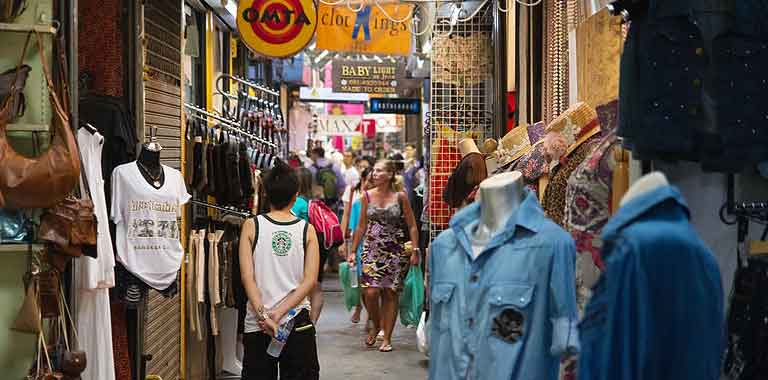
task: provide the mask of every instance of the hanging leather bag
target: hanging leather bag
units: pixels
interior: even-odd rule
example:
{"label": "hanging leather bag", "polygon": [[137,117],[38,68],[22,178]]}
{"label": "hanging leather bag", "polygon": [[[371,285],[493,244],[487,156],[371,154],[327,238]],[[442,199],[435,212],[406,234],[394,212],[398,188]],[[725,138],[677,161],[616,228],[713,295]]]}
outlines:
{"label": "hanging leather bag", "polygon": [[56,345],[59,368],[56,369],[62,373],[61,380],[81,380],[81,374],[86,369],[87,363],[86,353],[81,350],[77,350],[70,346],[69,338],[71,337],[78,341],[79,339],[76,327],[73,320],[66,300],[63,293],[60,293],[60,309],[63,311],[59,318],[60,334]]}
{"label": "hanging leather bag", "polygon": [[[9,143],[6,134],[6,127],[13,114],[11,98],[23,89],[12,86],[10,96],[4,100],[0,110],[0,208],[47,208],[52,207],[64,199],[73,189],[77,183],[81,168],[75,138],[69,126],[69,118],[65,106],[55,89],[45,57],[41,35],[35,31],[36,40],[54,114],[52,122],[54,137],[49,149],[38,157],[28,158],[17,153]],[[32,35],[31,32],[26,39],[19,67],[21,67]],[[17,70],[17,76],[21,70]]]}
{"label": "hanging leather bag", "polygon": [[26,275],[24,281],[26,289],[25,293],[25,297],[22,304],[12,325],[11,329],[18,332],[37,334],[40,332],[40,325],[41,313],[39,303],[39,287],[37,277],[39,270],[36,265],[32,271]]}
{"label": "hanging leather bag", "polygon": [[9,122],[13,122],[24,114],[26,104],[24,95],[22,92],[18,91],[12,94],[12,89],[23,89],[27,79],[31,70],[31,67],[27,65],[22,65],[21,67],[8,70],[0,74],[0,100],[4,101],[6,100],[10,102],[10,108]]}
{"label": "hanging leather bag", "polygon": [[9,22],[13,20],[26,10],[27,4],[27,0],[0,0],[0,22]]}
{"label": "hanging leather bag", "polygon": [[84,254],[95,257],[97,240],[97,223],[87,177],[84,172],[82,175],[83,185],[80,192],[84,196],[80,198],[70,195],[45,213],[41,218],[40,228],[38,234],[39,239],[55,245],[54,253],[63,254],[67,256],[79,257]]}

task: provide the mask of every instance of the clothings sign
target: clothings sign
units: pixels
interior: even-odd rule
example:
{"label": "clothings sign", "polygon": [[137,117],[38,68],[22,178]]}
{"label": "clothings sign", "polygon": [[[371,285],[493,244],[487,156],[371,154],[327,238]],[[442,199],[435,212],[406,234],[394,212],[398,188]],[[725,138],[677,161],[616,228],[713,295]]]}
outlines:
{"label": "clothings sign", "polygon": [[278,58],[290,57],[298,53],[307,46],[312,39],[317,27],[317,11],[313,0],[241,0],[238,5],[237,26],[243,42],[256,53],[264,56]]}
{"label": "clothings sign", "polygon": [[[381,54],[405,56],[411,54],[411,40],[412,36],[409,31],[411,20],[409,16],[413,11],[413,5],[403,4],[391,5],[361,5],[359,9],[351,9],[347,5],[333,6],[321,4],[319,8],[317,39],[317,48],[331,51],[370,54]],[[396,21],[408,19],[402,23]]]}

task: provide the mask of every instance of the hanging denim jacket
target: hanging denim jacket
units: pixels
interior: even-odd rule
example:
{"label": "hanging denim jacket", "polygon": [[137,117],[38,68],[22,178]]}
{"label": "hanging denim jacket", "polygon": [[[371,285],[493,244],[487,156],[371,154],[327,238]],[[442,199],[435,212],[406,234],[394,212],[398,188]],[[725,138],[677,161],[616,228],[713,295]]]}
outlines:
{"label": "hanging denim jacket", "polygon": [[622,206],[604,228],[602,237],[605,243],[602,253],[605,269],[593,290],[593,295],[585,310],[585,315],[579,326],[581,347],[577,379],[602,380],[719,380],[724,341],[723,293],[720,273],[715,258],[689,223],[689,210],[677,189],[671,186],[664,186],[641,195]]}
{"label": "hanging denim jacket", "polygon": [[575,260],[575,245],[570,235],[545,216],[534,194],[525,189],[525,199],[508,221],[502,231],[496,234],[474,260],[472,254],[472,233],[480,218],[479,201],[467,206],[451,219],[450,228],[441,233],[432,244],[429,257],[431,314],[429,380],[557,380],[561,353],[577,353],[579,344],[575,328],[577,316],[574,272]]}
{"label": "hanging denim jacket", "polygon": [[638,159],[663,159],[701,161],[705,170],[736,172],[768,159],[768,113],[764,100],[768,85],[768,6],[768,0],[647,0],[647,9],[632,13],[632,21],[621,61],[619,134]]}

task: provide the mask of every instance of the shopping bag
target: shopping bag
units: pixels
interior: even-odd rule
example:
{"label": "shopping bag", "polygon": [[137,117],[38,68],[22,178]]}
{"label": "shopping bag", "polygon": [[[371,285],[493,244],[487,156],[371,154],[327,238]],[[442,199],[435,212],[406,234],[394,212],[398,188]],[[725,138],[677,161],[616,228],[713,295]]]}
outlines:
{"label": "shopping bag", "polygon": [[417,336],[417,347],[420,352],[425,355],[429,356],[429,327],[426,312],[422,312],[416,332]]}
{"label": "shopping bag", "polygon": [[344,262],[339,265],[339,275],[342,288],[344,295],[345,304],[348,311],[355,307],[359,305],[360,296],[360,292],[359,287],[351,287],[351,276],[356,276],[357,274],[350,271],[349,264],[346,262]]}
{"label": "shopping bag", "polygon": [[424,298],[425,298],[423,277],[422,272],[419,266],[412,266],[407,274],[404,284],[404,288],[400,298],[400,321],[405,326],[417,326],[423,309]]}

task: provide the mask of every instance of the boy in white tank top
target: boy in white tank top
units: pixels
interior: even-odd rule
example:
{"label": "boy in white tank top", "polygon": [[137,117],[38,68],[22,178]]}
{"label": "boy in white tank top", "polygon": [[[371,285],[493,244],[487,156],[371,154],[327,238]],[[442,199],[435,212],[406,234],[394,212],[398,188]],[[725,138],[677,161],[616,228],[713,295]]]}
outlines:
{"label": "boy in white tank top", "polygon": [[[316,233],[312,226],[292,214],[291,209],[298,194],[298,177],[294,169],[280,161],[265,175],[264,182],[271,211],[246,221],[242,228],[239,251],[242,281],[248,297],[248,306],[245,320],[243,380],[277,380],[279,365],[280,380],[319,380],[319,366],[314,326],[310,320],[308,295],[316,284],[319,264],[319,251]],[[287,321],[286,317],[290,310],[295,310],[294,326],[279,357],[275,358],[267,354],[267,349],[279,325]]]}

